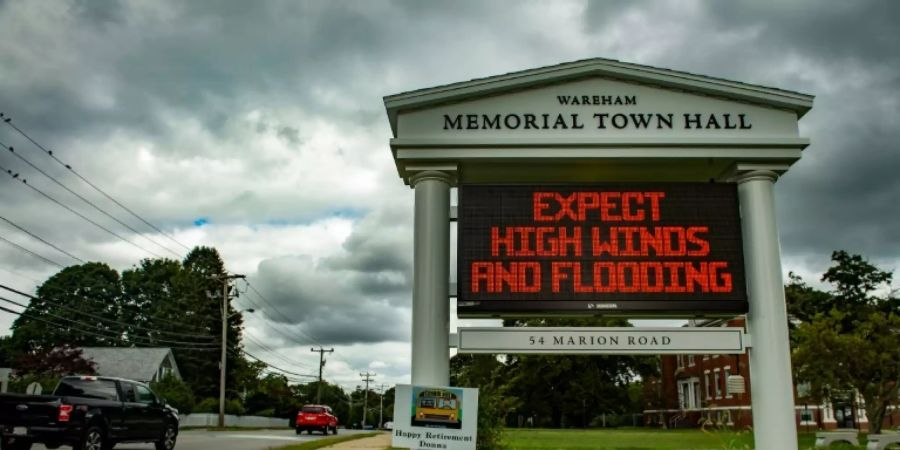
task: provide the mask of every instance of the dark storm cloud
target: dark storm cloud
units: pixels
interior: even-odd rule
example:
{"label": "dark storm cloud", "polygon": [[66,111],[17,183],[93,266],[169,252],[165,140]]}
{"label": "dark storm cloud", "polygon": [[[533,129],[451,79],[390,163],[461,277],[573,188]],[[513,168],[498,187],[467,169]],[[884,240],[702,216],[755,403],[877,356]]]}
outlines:
{"label": "dark storm cloud", "polygon": [[[813,141],[802,158],[777,185],[779,221],[784,255],[795,257],[814,254],[825,264],[832,249],[846,249],[880,259],[896,259],[900,249],[898,230],[900,210],[887,206],[900,195],[900,180],[893,174],[900,165],[900,127],[895,126],[900,115],[900,3],[887,1],[797,1],[711,2],[589,2],[584,17],[584,32],[602,37],[617,27],[632,32],[623,39],[611,39],[610,47],[619,59],[647,58],[636,62],[808,93],[817,96],[812,111],[801,120],[801,134]],[[649,35],[656,41],[644,46],[629,45]]]}
{"label": "dark storm cloud", "polygon": [[317,260],[309,257],[287,257],[264,260],[252,281],[274,306],[259,304],[269,320],[290,324],[303,332],[303,337],[313,344],[322,343],[346,344],[361,342],[402,341],[408,339],[410,328],[404,306],[409,304],[411,284],[411,234],[408,206],[388,203],[385,207],[371,212],[360,220],[344,243],[342,253]]}

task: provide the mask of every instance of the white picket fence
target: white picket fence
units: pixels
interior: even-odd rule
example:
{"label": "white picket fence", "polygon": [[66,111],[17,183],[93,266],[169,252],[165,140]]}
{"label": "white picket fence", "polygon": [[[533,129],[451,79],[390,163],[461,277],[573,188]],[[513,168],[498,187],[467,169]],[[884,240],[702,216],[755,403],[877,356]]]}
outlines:
{"label": "white picket fence", "polygon": [[[290,419],[278,418],[254,416],[225,415],[225,426],[230,427],[290,427]],[[180,427],[216,427],[218,423],[218,414],[202,413],[181,415],[180,420]]]}

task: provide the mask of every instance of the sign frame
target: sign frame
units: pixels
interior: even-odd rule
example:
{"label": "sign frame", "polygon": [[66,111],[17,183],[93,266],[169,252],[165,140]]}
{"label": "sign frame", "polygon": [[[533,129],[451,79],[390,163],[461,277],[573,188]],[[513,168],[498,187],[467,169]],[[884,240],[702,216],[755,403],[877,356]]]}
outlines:
{"label": "sign frame", "polygon": [[[664,317],[668,318],[729,317],[749,312],[746,272],[744,261],[740,210],[736,185],[732,183],[666,182],[651,181],[647,182],[541,183],[467,183],[460,186],[455,220],[457,224],[457,315],[461,318],[507,317],[585,316]],[[540,223],[536,220],[528,224],[580,228],[582,233],[582,248],[592,239],[586,235],[591,227],[612,228],[623,225],[650,228],[662,226],[687,228],[687,224],[703,225],[722,224],[728,228],[724,231],[707,231],[711,238],[707,245],[711,246],[708,259],[685,258],[684,264],[707,261],[714,256],[727,256],[735,288],[721,299],[713,299],[710,293],[653,294],[627,293],[597,294],[591,295],[556,292],[541,298],[547,288],[546,279],[539,294],[524,294],[522,299],[485,299],[486,294],[468,296],[466,290],[471,279],[468,264],[473,260],[469,240],[488,240],[483,236],[489,225],[479,224],[482,234],[476,236],[470,235],[467,220],[478,220],[491,209],[484,204],[490,202],[508,211],[511,200],[505,197],[498,199],[479,192],[480,197],[470,201],[474,190],[499,190],[503,195],[516,197],[518,189],[532,194],[541,190],[564,192],[636,192],[658,189],[677,196],[679,202],[710,203],[709,210],[698,219],[696,213],[679,216],[682,203],[659,206],[662,220],[626,222],[582,221]],[[672,261],[661,256],[643,257],[602,255],[593,257],[562,257],[559,262],[631,263],[648,262],[659,264]],[[548,257],[536,257],[531,260],[507,256],[488,260],[497,263],[539,261],[545,273]],[[509,228],[511,223],[499,221],[506,212],[495,212],[498,226]],[[519,205],[521,212],[532,211]],[[697,296],[706,296],[710,298],[699,300]],[[707,220],[698,223],[691,220]],[[712,209],[717,206],[725,210]],[[499,294],[509,297],[513,294]],[[525,201],[521,198],[512,201]]]}
{"label": "sign frame", "polygon": [[649,355],[672,354],[743,354],[749,346],[749,338],[742,327],[503,327],[458,327],[456,350],[460,353],[485,354],[585,354],[589,355],[608,354],[645,354]]}

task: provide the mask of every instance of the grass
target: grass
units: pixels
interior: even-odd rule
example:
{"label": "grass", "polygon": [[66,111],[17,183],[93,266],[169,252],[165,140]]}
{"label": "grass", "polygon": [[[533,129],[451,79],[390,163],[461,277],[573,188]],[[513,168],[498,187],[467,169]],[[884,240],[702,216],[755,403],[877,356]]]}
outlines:
{"label": "grass", "polygon": [[[705,432],[697,429],[667,430],[636,428],[623,428],[625,429],[587,430],[523,429],[507,429],[505,434],[506,450],[754,450],[752,432],[712,431]],[[815,440],[815,433],[805,433],[801,432],[799,436],[799,450],[812,450]],[[865,446],[833,445],[828,450],[863,450]],[[388,450],[401,450],[396,447]]]}
{"label": "grass", "polygon": [[380,432],[371,432],[361,434],[347,435],[324,438],[318,440],[289,445],[275,448],[275,450],[313,450],[337,444],[343,442],[366,438],[378,435]]}
{"label": "grass", "polygon": [[[747,450],[754,449],[752,432],[711,431],[707,432],[697,430],[666,430],[634,428],[630,429],[598,430],[508,429],[505,436],[508,450],[689,450]],[[799,433],[799,449],[806,450],[813,448],[815,437],[815,433]],[[834,445],[829,450],[851,450],[855,447]]]}

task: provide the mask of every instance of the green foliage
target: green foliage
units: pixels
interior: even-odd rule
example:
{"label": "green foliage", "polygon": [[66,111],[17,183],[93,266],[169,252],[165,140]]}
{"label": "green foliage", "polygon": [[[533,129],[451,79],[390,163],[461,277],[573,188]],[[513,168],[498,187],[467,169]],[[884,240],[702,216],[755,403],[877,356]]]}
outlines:
{"label": "green foliage", "polygon": [[[63,344],[74,347],[89,346],[114,346],[124,344],[126,329],[114,323],[90,319],[88,314],[115,321],[121,317],[121,285],[118,273],[107,265],[100,263],[86,263],[65,268],[45,281],[37,290],[38,299],[32,299],[23,313],[14,322],[11,328],[13,332],[11,347],[17,355],[33,354],[48,351]],[[61,325],[68,323],[66,319],[78,319],[90,325]]]}
{"label": "green foliage", "polygon": [[37,382],[41,385],[43,394],[49,394],[57,387],[60,377],[59,375],[44,373],[32,374],[22,374],[11,377],[8,388],[9,392],[18,393],[26,393],[28,385],[33,382]]}
{"label": "green foliage", "polygon": [[888,288],[892,277],[890,273],[879,269],[859,256],[837,251],[832,256],[833,265],[821,278],[835,286],[833,292],[825,293],[805,286],[799,278],[792,279],[793,287],[789,286],[788,296],[797,309],[803,311],[802,322],[796,329],[792,338],[795,344],[792,355],[797,380],[810,383],[812,396],[817,400],[824,397],[831,397],[835,392],[856,390],[864,398],[866,410],[873,432],[880,432],[887,407],[898,395],[898,381],[900,377],[900,310],[897,299],[890,296],[882,297],[875,294],[881,288]]}
{"label": "green foliage", "polygon": [[[641,411],[640,404],[632,402],[629,393],[629,384],[638,377],[646,378],[655,374],[657,369],[656,358],[624,355],[563,356],[559,355],[516,355],[508,357],[504,369],[507,394],[517,399],[519,404],[515,414],[535,418],[537,426],[567,427],[571,426],[586,427],[591,418],[599,414],[623,414]],[[623,327],[631,326],[626,320],[611,318],[588,318],[584,319],[537,319],[507,322],[506,326]]]}
{"label": "green foliage", "polygon": [[180,414],[191,414],[195,405],[195,399],[193,393],[187,384],[172,375],[169,375],[161,380],[151,383],[151,387],[157,395],[166,400],[167,402],[178,410]]}
{"label": "green foliage", "polygon": [[279,417],[288,418],[293,417],[302,405],[300,399],[295,396],[295,392],[291,389],[285,376],[276,374],[268,374],[257,381],[257,383],[253,390],[249,392],[245,403],[248,414],[257,415],[262,411],[271,411],[272,417]]}
{"label": "green foliage", "polygon": [[247,412],[242,402],[238,399],[231,399],[225,401],[225,413],[232,415],[243,415]]}
{"label": "green foliage", "polygon": [[193,412],[198,413],[218,413],[219,409],[219,399],[210,397],[209,398],[205,398],[197,404],[195,406]]}

